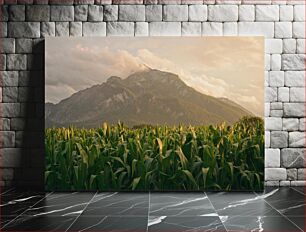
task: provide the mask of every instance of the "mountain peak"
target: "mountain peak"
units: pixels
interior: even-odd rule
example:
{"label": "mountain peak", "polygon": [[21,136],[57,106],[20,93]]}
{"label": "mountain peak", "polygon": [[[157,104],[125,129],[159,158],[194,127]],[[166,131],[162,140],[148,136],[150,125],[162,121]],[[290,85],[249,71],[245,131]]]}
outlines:
{"label": "mountain peak", "polygon": [[148,80],[161,82],[172,81],[181,81],[181,80],[177,74],[174,74],[169,72],[163,71],[156,69],[147,69],[149,70],[140,71],[132,74],[126,78],[129,81],[148,81]]}
{"label": "mountain peak", "polygon": [[116,76],[112,76],[108,78],[107,81],[108,83],[112,83],[121,81],[122,79],[120,77]]}
{"label": "mountain peak", "polygon": [[145,67],[148,71],[152,70],[152,68],[146,64],[143,64],[144,67],[145,65]]}

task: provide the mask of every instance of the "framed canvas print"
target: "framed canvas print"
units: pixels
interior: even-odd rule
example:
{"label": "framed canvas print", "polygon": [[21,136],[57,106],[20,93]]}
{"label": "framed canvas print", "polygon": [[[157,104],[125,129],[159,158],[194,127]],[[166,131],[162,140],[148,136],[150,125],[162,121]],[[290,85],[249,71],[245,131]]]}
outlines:
{"label": "framed canvas print", "polygon": [[264,37],[143,37],[139,38],[125,37],[81,37],[79,38],[47,38],[45,42],[46,49],[45,98],[45,187],[49,190],[154,191],[191,191],[214,190],[220,191],[263,190],[264,169]]}

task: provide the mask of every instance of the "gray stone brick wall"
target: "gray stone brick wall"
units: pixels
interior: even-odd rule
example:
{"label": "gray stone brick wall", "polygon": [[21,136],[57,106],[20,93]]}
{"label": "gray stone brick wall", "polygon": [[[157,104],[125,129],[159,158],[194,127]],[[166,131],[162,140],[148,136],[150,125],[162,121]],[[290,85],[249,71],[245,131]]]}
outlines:
{"label": "gray stone brick wall", "polygon": [[0,15],[0,31],[1,35],[0,52],[0,118],[0,169],[2,186],[43,186],[44,159],[43,154],[44,98],[44,38],[50,36],[188,36],[257,35],[265,37],[265,118],[266,128],[265,139],[266,143],[265,172],[266,185],[297,186],[305,184],[305,73],[305,0],[2,0]]}

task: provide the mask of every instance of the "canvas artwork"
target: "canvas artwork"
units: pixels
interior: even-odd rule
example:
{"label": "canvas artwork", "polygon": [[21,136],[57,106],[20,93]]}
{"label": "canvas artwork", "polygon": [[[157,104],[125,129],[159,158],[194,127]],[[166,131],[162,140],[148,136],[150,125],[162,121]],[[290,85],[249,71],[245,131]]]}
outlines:
{"label": "canvas artwork", "polygon": [[214,190],[220,191],[245,190],[263,190],[264,169],[264,37],[144,37],[140,38],[122,37],[94,37],[66,38],[46,38],[45,109],[45,185],[47,190],[147,191],[191,191]]}

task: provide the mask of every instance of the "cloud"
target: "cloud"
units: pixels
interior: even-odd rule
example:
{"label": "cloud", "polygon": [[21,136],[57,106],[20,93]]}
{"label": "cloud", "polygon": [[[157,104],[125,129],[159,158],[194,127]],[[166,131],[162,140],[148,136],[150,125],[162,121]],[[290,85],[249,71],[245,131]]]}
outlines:
{"label": "cloud", "polygon": [[58,101],[63,99],[67,97],[67,96],[71,96],[74,92],[75,94],[75,89],[74,89],[67,85],[62,85],[57,86],[53,85],[54,86],[50,85],[46,87],[45,93],[47,97],[48,95],[48,99],[45,101],[48,102],[58,102]]}
{"label": "cloud", "polygon": [[137,53],[137,55],[138,59],[142,61],[143,63],[152,68],[159,69],[165,71],[171,71],[173,72],[176,68],[177,65],[173,62],[167,59],[157,55],[150,51],[146,49],[139,49]]}
{"label": "cloud", "polygon": [[68,97],[73,93],[96,84],[100,84],[106,81],[111,76],[116,76],[125,77],[135,72],[147,69],[139,58],[134,56],[125,50],[120,50],[112,51],[107,47],[96,50],[84,47],[79,44],[67,54],[60,53],[47,56],[46,63],[47,68],[46,89],[46,101],[50,101],[56,103],[63,99]]}

